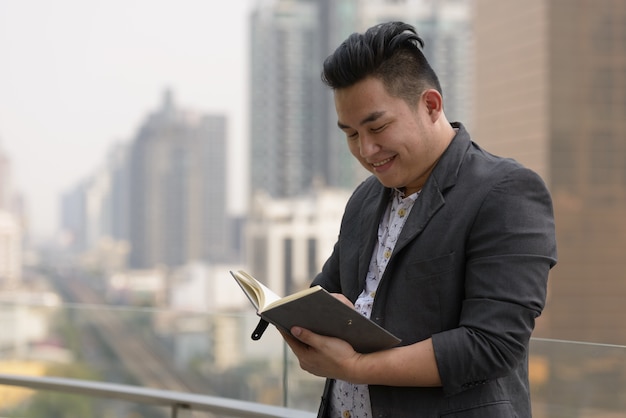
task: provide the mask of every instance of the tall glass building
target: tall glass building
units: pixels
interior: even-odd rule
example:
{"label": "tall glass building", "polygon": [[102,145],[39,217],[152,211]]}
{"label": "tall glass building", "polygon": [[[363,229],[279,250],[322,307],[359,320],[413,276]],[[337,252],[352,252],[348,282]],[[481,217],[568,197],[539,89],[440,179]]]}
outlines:
{"label": "tall glass building", "polygon": [[626,295],[626,117],[626,3],[622,1],[560,0],[498,1],[476,0],[475,25],[477,58],[476,71],[476,128],[472,133],[475,140],[492,152],[515,158],[542,174],[553,195],[557,232],[559,263],[551,273],[547,310],[538,325],[539,334],[561,339],[626,344],[626,334],[621,321],[626,312],[623,301]]}

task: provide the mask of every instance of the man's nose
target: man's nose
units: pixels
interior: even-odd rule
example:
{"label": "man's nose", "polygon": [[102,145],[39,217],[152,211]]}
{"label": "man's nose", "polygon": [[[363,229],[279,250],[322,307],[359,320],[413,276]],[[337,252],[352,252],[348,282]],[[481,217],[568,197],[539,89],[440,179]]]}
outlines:
{"label": "man's nose", "polygon": [[377,143],[375,139],[370,135],[365,134],[360,136],[359,141],[360,139],[360,153],[361,157],[366,158],[376,154],[379,151],[380,147]]}

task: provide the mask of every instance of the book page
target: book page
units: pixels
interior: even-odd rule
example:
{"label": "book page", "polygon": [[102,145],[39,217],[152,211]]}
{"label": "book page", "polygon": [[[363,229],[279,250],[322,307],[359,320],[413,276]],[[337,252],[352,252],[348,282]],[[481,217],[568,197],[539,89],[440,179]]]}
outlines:
{"label": "book page", "polygon": [[324,290],[318,285],[313,287],[308,288],[282,298],[278,298],[277,300],[269,301],[264,305],[264,309],[267,310],[279,305],[286,303],[290,301],[298,299],[309,294]]}
{"label": "book page", "polygon": [[250,300],[256,309],[260,311],[269,304],[280,299],[282,299],[263,284],[247,273],[241,270],[235,273],[231,272]]}

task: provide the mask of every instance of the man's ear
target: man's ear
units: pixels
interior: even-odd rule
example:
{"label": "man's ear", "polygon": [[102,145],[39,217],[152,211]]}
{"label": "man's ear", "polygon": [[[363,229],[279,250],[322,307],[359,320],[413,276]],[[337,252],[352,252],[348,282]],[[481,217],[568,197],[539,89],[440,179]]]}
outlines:
{"label": "man's ear", "polygon": [[437,120],[443,111],[443,99],[441,95],[437,90],[433,89],[428,89],[423,92],[422,96],[422,100],[424,101],[426,108],[433,122]]}

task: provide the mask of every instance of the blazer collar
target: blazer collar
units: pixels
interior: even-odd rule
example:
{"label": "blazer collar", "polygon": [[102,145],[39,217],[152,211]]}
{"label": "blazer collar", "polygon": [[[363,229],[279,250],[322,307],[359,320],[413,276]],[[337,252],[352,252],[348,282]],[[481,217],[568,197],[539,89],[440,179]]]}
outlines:
{"label": "blazer collar", "polygon": [[445,203],[444,192],[456,184],[460,167],[471,141],[468,133],[461,123],[453,122],[452,126],[457,129],[457,133],[439,160],[425,184],[420,195],[411,211],[394,248],[394,253],[400,250],[412,240],[419,235],[434,215]]}
{"label": "blazer collar", "polygon": [[466,153],[471,144],[471,139],[465,127],[459,122],[452,122],[451,124],[457,131],[456,135],[442,155],[426,183],[424,189],[431,187],[437,187],[440,191],[444,191],[450,187],[455,186],[460,167]]}

